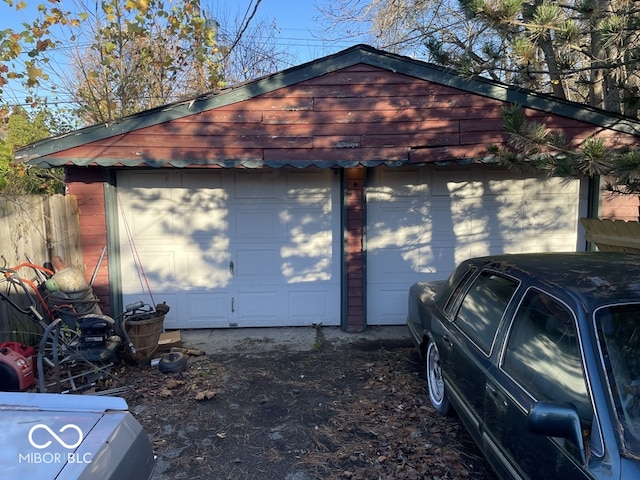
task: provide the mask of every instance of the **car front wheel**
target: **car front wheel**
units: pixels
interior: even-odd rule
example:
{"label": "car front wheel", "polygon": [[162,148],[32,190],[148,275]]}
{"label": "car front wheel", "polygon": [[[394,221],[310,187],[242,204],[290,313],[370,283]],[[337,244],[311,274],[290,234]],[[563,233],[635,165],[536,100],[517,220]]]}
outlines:
{"label": "car front wheel", "polygon": [[452,414],[452,408],[449,400],[447,394],[441,367],[440,362],[440,356],[437,347],[434,342],[430,340],[428,344],[426,356],[426,373],[428,385],[429,397],[431,403],[435,410],[443,416],[447,416]]}

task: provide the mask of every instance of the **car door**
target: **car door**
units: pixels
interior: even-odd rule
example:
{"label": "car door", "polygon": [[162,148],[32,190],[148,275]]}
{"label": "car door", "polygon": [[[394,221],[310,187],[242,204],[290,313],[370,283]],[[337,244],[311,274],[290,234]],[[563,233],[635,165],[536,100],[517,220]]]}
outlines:
{"label": "car door", "polygon": [[483,394],[487,370],[491,364],[489,359],[493,347],[495,336],[503,316],[518,285],[517,281],[490,270],[483,270],[471,283],[458,307],[449,336],[445,335],[442,340],[446,354],[441,357],[446,359],[443,371],[450,376],[449,385],[454,396],[458,397],[458,412],[466,422],[470,421],[469,430],[477,431],[483,415]]}
{"label": "car door", "polygon": [[530,288],[524,295],[507,334],[499,368],[493,370],[486,380],[484,421],[486,436],[495,456],[501,459],[510,475],[515,478],[537,479],[546,478],[590,478],[584,471],[578,448],[572,441],[529,433],[527,426],[527,414],[535,401],[569,402],[577,408],[583,432],[590,431],[593,418],[593,410],[586,383],[576,320],[570,309],[557,299],[535,288]]}

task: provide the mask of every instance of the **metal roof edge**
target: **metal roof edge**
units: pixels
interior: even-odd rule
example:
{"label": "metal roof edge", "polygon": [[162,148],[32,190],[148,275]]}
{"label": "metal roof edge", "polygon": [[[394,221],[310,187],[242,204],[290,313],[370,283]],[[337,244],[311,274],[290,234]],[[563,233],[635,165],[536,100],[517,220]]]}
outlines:
{"label": "metal roof edge", "polygon": [[359,166],[372,167],[384,165],[390,167],[398,167],[404,165],[410,165],[417,166],[431,164],[441,166],[453,164],[463,165],[476,164],[492,164],[497,163],[497,159],[491,155],[483,157],[468,157],[461,159],[455,159],[434,161],[414,162],[408,159],[398,160],[385,159],[363,160],[285,160],[235,159],[217,160],[205,163],[186,160],[148,160],[142,159],[138,161],[116,160],[106,158],[98,159],[74,158],[61,158],[59,162],[53,162],[50,157],[32,165],[43,168],[53,168],[65,166],[82,167],[94,166],[122,168],[160,168],[169,167],[182,169],[205,168],[245,168],[249,169],[264,168],[281,168],[285,167],[302,168],[314,167],[321,168],[351,168]]}
{"label": "metal roof edge", "polygon": [[280,161],[272,160],[268,161],[252,159],[238,159],[218,160],[206,163],[196,162],[185,160],[142,160],[138,162],[126,161],[115,161],[108,159],[94,159],[66,158],[54,163],[50,159],[31,164],[41,168],[53,168],[65,166],[69,166],[82,168],[90,166],[95,166],[119,168],[157,168],[170,167],[182,169],[205,168],[244,168],[249,169],[266,168],[282,168],[286,167],[301,168],[315,167],[320,168],[351,168],[359,166],[372,167],[383,165],[397,167],[406,164],[408,160],[351,160],[347,161],[327,160],[297,160],[293,161],[287,160]]}

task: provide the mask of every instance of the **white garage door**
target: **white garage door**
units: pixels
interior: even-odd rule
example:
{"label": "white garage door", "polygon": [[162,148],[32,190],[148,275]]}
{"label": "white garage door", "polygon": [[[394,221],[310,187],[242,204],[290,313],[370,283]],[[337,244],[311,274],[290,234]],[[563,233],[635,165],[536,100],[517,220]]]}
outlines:
{"label": "white garage door", "polygon": [[472,256],[505,253],[561,251],[575,251],[584,247],[578,218],[586,215],[588,193],[585,182],[567,179],[541,179],[519,177],[494,167],[476,165],[468,167],[426,167],[410,169],[376,169],[367,184],[367,321],[369,325],[402,324],[406,322],[407,292],[412,282],[445,279],[457,263]]}
{"label": "white garage door", "polygon": [[329,170],[212,171],[165,171],[121,172],[117,179],[124,304],[141,299],[149,301],[149,288],[156,303],[166,301],[172,308],[165,321],[165,328],[201,328],[308,325],[321,322],[326,325],[338,325],[340,321],[339,215],[333,215],[334,207],[339,205],[339,181]]}

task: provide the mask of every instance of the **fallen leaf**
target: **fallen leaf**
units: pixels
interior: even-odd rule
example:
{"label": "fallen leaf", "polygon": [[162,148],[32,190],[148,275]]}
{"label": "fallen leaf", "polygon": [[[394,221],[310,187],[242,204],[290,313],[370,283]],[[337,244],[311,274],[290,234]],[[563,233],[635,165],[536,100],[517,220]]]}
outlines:
{"label": "fallen leaf", "polygon": [[196,394],[195,399],[198,401],[209,400],[215,397],[217,393],[211,390],[207,390],[205,391],[201,391]]}
{"label": "fallen leaf", "polygon": [[166,385],[168,389],[174,389],[180,386],[184,385],[185,381],[176,379],[170,379],[167,383],[167,385]]}

